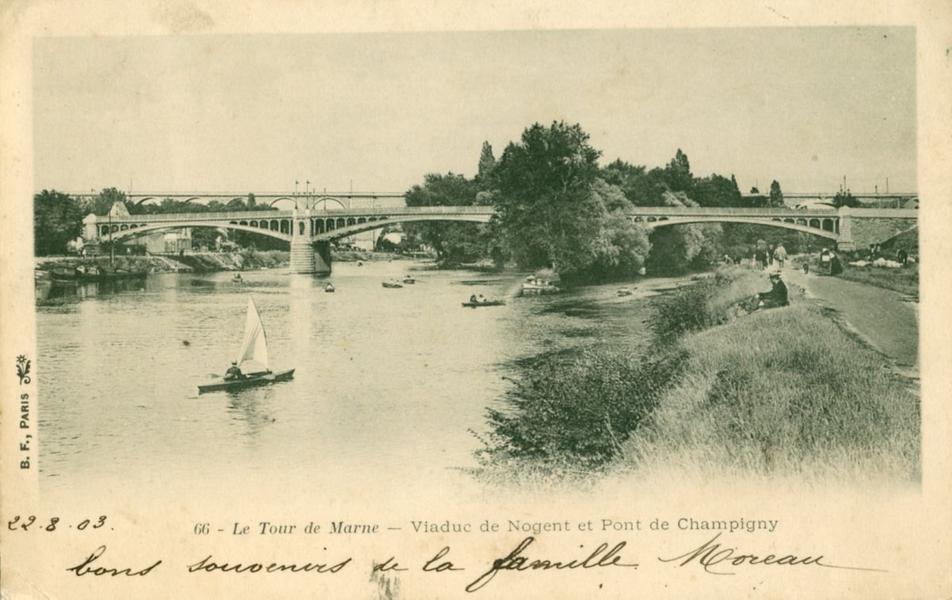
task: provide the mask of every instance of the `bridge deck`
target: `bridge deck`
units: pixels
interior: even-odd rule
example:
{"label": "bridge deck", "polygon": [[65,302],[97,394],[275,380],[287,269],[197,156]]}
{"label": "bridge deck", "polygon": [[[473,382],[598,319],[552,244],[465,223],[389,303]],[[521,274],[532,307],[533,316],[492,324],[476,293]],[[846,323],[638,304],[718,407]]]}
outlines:
{"label": "bridge deck", "polygon": [[[839,218],[840,212],[834,209],[743,208],[704,207],[635,207],[624,211],[632,217],[737,217],[774,219],[779,218]],[[295,210],[266,210],[260,211],[200,212],[188,213],[146,214],[113,217],[101,216],[96,219],[100,224],[111,220],[112,224],[178,222],[287,219],[295,217]],[[296,215],[306,218],[405,216],[422,215],[491,215],[496,213],[492,206],[438,206],[434,207],[382,207],[353,209],[335,208],[321,210],[299,211]],[[919,212],[914,209],[850,209],[849,216],[859,218],[916,218]]]}

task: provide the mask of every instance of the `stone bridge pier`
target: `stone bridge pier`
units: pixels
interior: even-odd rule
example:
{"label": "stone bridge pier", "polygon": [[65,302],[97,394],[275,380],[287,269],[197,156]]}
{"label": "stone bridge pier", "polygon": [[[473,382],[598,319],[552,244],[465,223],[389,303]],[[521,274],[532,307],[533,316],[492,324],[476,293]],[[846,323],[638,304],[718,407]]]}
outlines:
{"label": "stone bridge pier", "polygon": [[332,262],[330,248],[330,242],[326,241],[311,242],[311,233],[310,210],[306,209],[294,209],[292,225],[292,238],[290,244],[289,268],[292,273],[309,274],[330,274]]}
{"label": "stone bridge pier", "polygon": [[851,210],[848,206],[843,206],[838,209],[839,219],[839,238],[836,245],[838,251],[852,252],[856,250],[856,245],[853,236],[853,223],[850,214]]}

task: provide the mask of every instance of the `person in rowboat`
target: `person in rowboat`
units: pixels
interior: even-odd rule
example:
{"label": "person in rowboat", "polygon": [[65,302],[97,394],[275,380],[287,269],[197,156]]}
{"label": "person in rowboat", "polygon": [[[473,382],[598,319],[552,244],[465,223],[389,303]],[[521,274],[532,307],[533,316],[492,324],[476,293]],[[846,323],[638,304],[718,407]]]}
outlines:
{"label": "person in rowboat", "polygon": [[236,361],[232,361],[231,365],[224,375],[224,381],[230,381],[244,379],[245,376],[237,365]]}

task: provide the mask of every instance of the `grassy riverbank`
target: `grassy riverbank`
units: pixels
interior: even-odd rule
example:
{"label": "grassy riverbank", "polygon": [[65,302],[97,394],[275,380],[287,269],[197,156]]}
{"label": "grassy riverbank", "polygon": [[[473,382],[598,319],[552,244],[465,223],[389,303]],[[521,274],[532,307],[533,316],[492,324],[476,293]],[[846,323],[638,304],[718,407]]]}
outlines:
{"label": "grassy riverbank", "polygon": [[639,360],[622,351],[596,350],[561,365],[544,364],[514,384],[505,409],[489,412],[491,432],[484,440],[482,475],[492,480],[548,481],[615,470],[668,473],[681,470],[711,476],[735,474],[801,477],[805,479],[882,477],[913,481],[919,474],[920,415],[917,389],[885,366],[885,359],[840,329],[831,318],[792,290],[792,306],[748,314],[737,305],[768,285],[763,274],[733,270],[656,299],[651,324],[656,338],[654,348]]}
{"label": "grassy riverbank", "polygon": [[896,291],[918,300],[919,286],[919,264],[909,264],[899,269],[878,268],[869,266],[865,267],[855,267],[847,264],[839,277],[845,279]]}
{"label": "grassy riverbank", "polygon": [[842,478],[887,477],[901,480],[917,478],[919,467],[920,419],[918,395],[908,382],[885,367],[883,358],[848,336],[815,306],[799,302],[787,308],[755,313],[684,338],[678,343],[689,356],[681,380],[664,394],[649,426],[634,432],[621,451],[621,463],[635,469],[669,469],[672,465],[705,474],[738,472]]}

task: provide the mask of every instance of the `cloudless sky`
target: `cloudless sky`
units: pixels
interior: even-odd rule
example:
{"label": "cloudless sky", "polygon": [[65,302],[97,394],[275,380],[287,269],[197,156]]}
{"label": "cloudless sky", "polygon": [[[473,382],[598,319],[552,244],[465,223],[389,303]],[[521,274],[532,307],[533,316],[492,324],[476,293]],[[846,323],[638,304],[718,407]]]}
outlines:
{"label": "cloudless sky", "polygon": [[892,191],[916,190],[915,34],[912,28],[780,28],[752,29],[549,31],[442,33],[39,38],[34,45],[34,141],[35,187],[79,191],[114,186],[135,191],[292,191],[295,179],[330,190],[404,191],[429,172],[475,173],[483,140],[491,142],[497,157],[532,122],[579,122],[602,154],[602,164],[618,158],[651,167],[665,164],[679,147],[689,155],[694,175],[735,174],[743,192],[756,183],[764,190],[775,177],[787,191],[835,191],[844,175],[853,191],[884,190],[886,176]]}

